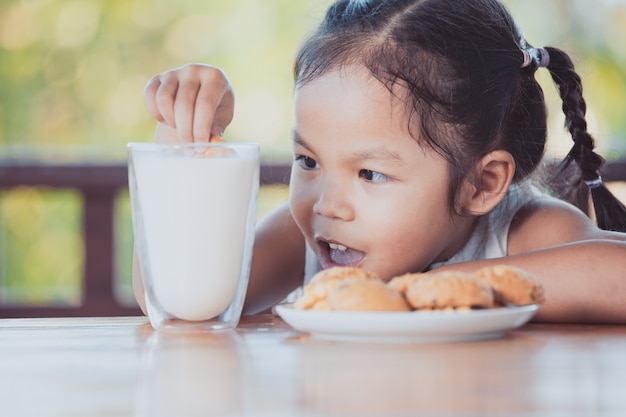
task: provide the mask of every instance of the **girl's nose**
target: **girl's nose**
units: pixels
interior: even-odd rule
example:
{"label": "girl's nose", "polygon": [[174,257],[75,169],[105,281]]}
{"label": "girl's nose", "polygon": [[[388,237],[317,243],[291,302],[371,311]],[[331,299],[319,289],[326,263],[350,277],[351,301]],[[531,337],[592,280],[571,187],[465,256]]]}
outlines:
{"label": "girl's nose", "polygon": [[327,180],[321,183],[317,198],[313,206],[314,213],[328,218],[349,221],[354,219],[354,212],[349,190],[337,182]]}

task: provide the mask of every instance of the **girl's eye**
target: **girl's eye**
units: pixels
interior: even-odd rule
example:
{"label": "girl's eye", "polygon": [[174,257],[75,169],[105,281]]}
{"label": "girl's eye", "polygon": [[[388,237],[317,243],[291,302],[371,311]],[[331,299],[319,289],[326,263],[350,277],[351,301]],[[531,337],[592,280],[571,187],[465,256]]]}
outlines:
{"label": "girl's eye", "polygon": [[359,172],[359,176],[367,181],[372,182],[384,182],[389,180],[389,177],[381,173],[375,171],[364,169]]}
{"label": "girl's eye", "polygon": [[296,161],[302,168],[307,169],[314,169],[318,167],[318,165],[316,161],[312,158],[307,156],[302,155],[298,155],[295,159]]}

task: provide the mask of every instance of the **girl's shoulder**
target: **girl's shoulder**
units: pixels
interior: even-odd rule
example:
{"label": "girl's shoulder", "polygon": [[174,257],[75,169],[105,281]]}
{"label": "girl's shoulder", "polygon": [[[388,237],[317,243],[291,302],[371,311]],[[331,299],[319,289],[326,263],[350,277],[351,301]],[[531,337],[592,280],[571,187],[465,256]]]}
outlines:
{"label": "girl's shoulder", "polygon": [[534,190],[532,196],[527,195],[516,210],[510,224],[508,239],[508,254],[510,255],[573,242],[592,239],[615,238],[614,233],[601,230],[594,223],[590,217],[574,205],[544,193]]}

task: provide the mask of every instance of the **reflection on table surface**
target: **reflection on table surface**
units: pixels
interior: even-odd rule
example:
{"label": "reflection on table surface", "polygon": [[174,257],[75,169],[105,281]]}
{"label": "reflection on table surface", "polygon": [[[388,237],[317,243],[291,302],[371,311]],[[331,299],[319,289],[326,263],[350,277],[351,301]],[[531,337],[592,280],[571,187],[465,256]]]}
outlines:
{"label": "reflection on table surface", "polygon": [[497,340],[441,344],[378,344],[346,343],[318,340],[297,332],[273,315],[245,317],[237,330],[181,336],[155,333],[144,318],[0,319],[0,416],[393,416],[626,416],[626,398],[623,393],[626,379],[626,326],[529,324]]}

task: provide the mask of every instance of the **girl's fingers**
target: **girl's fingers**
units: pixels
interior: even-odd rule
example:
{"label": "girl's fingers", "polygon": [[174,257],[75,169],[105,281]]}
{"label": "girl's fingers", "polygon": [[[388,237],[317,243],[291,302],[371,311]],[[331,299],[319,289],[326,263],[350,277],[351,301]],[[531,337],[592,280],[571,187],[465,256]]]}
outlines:
{"label": "girl's fingers", "polygon": [[179,141],[178,134],[176,129],[168,125],[163,122],[158,122],[157,126],[154,139],[155,143],[178,143]]}
{"label": "girl's fingers", "polygon": [[215,111],[212,124],[212,132],[220,135],[221,136],[226,128],[232,121],[234,113],[234,94],[231,85],[226,79],[227,83],[225,86],[224,92]]}
{"label": "girl's fingers", "polygon": [[168,71],[160,76],[160,84],[156,92],[154,100],[158,110],[164,122],[173,127],[177,127],[175,115],[175,104],[178,100],[178,92],[180,84],[178,77],[172,71]]}
{"label": "girl's fingers", "polygon": [[221,136],[224,130],[232,120],[234,108],[234,94],[230,83],[225,74],[218,68],[209,65],[199,64],[189,64],[184,66],[161,74],[154,77],[149,81],[144,90],[144,100],[149,113],[158,121],[175,129],[179,140],[183,142],[208,142],[212,135]]}
{"label": "girl's fingers", "polygon": [[212,86],[211,86],[206,83],[202,83],[197,94],[193,118],[193,135],[195,140],[203,142],[209,141],[212,133],[221,137],[222,131],[218,129],[213,129],[214,118],[219,101],[219,99],[217,104],[214,97],[215,91]]}
{"label": "girl's fingers", "polygon": [[[232,119],[233,111],[233,100],[228,98],[232,93],[229,88],[217,87],[211,83],[203,82],[196,98],[196,103],[193,120],[193,136],[196,141],[205,142],[209,140],[212,136],[222,136],[226,128]],[[226,100],[231,104],[225,104]]]}
{"label": "girl's fingers", "polygon": [[193,136],[195,141],[200,141],[205,142],[210,140],[211,136],[221,136],[224,130],[232,119],[234,102],[232,88],[225,74],[218,68],[207,65],[199,65],[192,67],[196,72],[194,79],[200,79],[200,85],[196,97],[193,120]]}
{"label": "girl's fingers", "polygon": [[160,112],[156,102],[156,97],[157,91],[161,85],[160,78],[160,74],[151,78],[146,85],[143,92],[143,97],[145,105],[150,115],[154,118],[159,122],[163,122],[164,121],[163,117]]}
{"label": "girl's fingers", "polygon": [[[199,140],[194,134],[193,128],[194,124],[194,115],[198,93],[201,87],[200,81],[197,78],[190,77],[181,79],[178,89],[174,105],[174,112],[175,124],[179,137],[182,142],[191,142]],[[205,140],[208,141],[208,132]]]}

